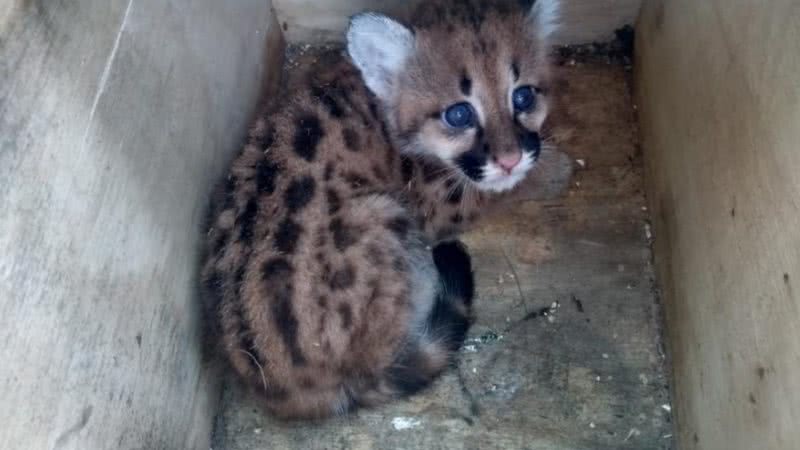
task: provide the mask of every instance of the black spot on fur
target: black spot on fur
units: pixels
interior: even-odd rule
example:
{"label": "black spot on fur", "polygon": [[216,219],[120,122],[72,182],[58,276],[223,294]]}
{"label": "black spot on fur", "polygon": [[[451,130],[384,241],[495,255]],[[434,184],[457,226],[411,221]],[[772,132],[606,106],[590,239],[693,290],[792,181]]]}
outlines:
{"label": "black spot on fur", "polygon": [[296,213],[307,205],[312,199],[314,195],[316,187],[316,183],[312,176],[304,176],[293,180],[286,189],[285,200],[289,213]]}
{"label": "black spot on fur", "polygon": [[254,146],[260,150],[266,150],[272,147],[273,143],[274,145],[275,135],[274,130],[270,128],[262,135],[258,136],[254,136],[252,141]]}
{"label": "black spot on fur", "polygon": [[310,162],[315,158],[317,151],[317,147],[324,134],[319,118],[313,115],[304,115],[298,119],[294,136],[293,147],[295,153],[302,158]]}
{"label": "black spot on fur", "polygon": [[461,202],[463,195],[464,190],[463,185],[459,184],[450,189],[447,194],[447,202],[451,204],[457,204]]}
{"label": "black spot on fur", "polygon": [[265,157],[260,160],[256,165],[256,184],[258,192],[269,195],[275,191],[276,185],[276,178],[278,171],[278,166]]}
{"label": "black spot on fur", "polygon": [[331,221],[329,228],[333,236],[334,244],[338,251],[343,251],[355,244],[359,239],[359,234],[363,231],[355,227],[345,224],[341,219],[336,218]]}
{"label": "black spot on fur", "polygon": [[367,249],[366,257],[372,266],[379,266],[383,264],[383,252],[378,246],[374,245],[370,245]]}
{"label": "black spot on fur", "polygon": [[424,357],[417,345],[409,345],[404,352],[400,354],[386,372],[386,377],[390,385],[394,387],[402,396],[409,396],[417,393],[429,386],[433,379],[431,376],[427,376],[421,369],[425,364]]}
{"label": "black spot on fur", "polygon": [[342,328],[347,329],[351,328],[352,322],[352,310],[349,304],[342,304],[338,306],[337,310],[342,320]]}
{"label": "black spot on fur", "polygon": [[294,252],[297,246],[298,241],[303,231],[302,227],[290,218],[286,218],[279,224],[274,236],[273,241],[274,248],[278,251],[283,253],[290,254]]}
{"label": "black spot on fur", "polygon": [[342,290],[347,289],[353,286],[355,282],[356,274],[354,267],[350,264],[346,264],[344,268],[335,271],[332,275],[329,284],[332,290]]}
{"label": "black spot on fur", "polygon": [[359,137],[357,133],[353,130],[349,128],[343,128],[342,131],[342,137],[346,147],[349,151],[357,152],[361,150],[360,146]]}
{"label": "black spot on fur", "polygon": [[255,222],[258,211],[258,204],[254,198],[250,198],[247,203],[244,209],[237,219],[240,229],[239,239],[246,245],[252,242],[254,232]]}
{"label": "black spot on fur", "polygon": [[229,237],[229,232],[222,230],[217,230],[214,239],[212,246],[212,253],[217,256],[224,248],[228,241]]}
{"label": "black spot on fur", "polygon": [[349,183],[352,189],[358,189],[362,187],[367,185],[369,182],[365,177],[359,174],[351,172],[344,175],[345,180]]}
{"label": "black spot on fur", "polygon": [[334,214],[340,210],[342,205],[341,199],[335,190],[328,188],[326,191],[327,202],[328,206],[328,210],[330,214]]}
{"label": "black spot on fur", "polygon": [[262,274],[266,282],[267,281],[280,280],[284,283],[293,273],[293,268],[285,258],[281,257],[275,257],[266,261],[262,266]]}
{"label": "black spot on fur", "polygon": [[455,213],[450,219],[453,224],[461,224],[463,221],[463,217],[461,214],[457,213]]}
{"label": "black spot on fur", "polygon": [[289,352],[293,364],[299,366],[306,365],[307,361],[299,347],[297,336],[299,324],[294,314],[291,298],[291,290],[288,286],[280,290],[276,295],[275,302],[271,308],[274,321],[276,327],[279,331],[283,341]]}
{"label": "black spot on fur", "polygon": [[401,156],[401,167],[403,182],[405,183],[409,183],[413,177],[414,171],[414,165],[412,160],[405,156]]}
{"label": "black spot on fur", "polygon": [[462,154],[455,161],[458,167],[471,179],[475,181],[480,181],[483,177],[483,168],[487,162],[487,156],[482,151],[473,149]]}
{"label": "black spot on fur", "polygon": [[290,281],[293,269],[285,258],[278,257],[266,261],[262,268],[265,283],[274,297],[271,309],[272,316],[275,327],[277,328],[294,364],[299,365],[306,365],[306,360],[299,347],[297,336],[299,324],[293,310],[292,301],[292,287]]}
{"label": "black spot on fur", "polygon": [[387,228],[393,232],[400,240],[405,240],[408,234],[411,224],[407,217],[397,217],[390,220],[387,224]]}
{"label": "black spot on fur", "polygon": [[334,169],[332,161],[325,164],[324,179],[326,181],[330,181],[333,175]]}
{"label": "black spot on fur", "polygon": [[465,72],[461,79],[459,85],[461,91],[464,96],[471,96],[472,82]]}
{"label": "black spot on fur", "polygon": [[424,182],[428,183],[432,182],[442,177],[445,173],[442,168],[429,162],[424,160],[420,160],[419,164],[422,170]]}
{"label": "black spot on fur", "polygon": [[325,107],[328,112],[332,117],[337,118],[342,118],[345,114],[344,110],[339,104],[335,98],[327,91],[317,86],[312,88],[312,95],[318,98]]}

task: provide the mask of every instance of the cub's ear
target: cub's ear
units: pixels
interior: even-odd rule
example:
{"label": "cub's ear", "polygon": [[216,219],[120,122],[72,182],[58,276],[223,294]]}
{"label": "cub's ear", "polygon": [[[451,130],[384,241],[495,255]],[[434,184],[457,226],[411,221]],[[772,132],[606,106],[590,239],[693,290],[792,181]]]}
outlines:
{"label": "cub's ear", "polygon": [[535,0],[529,14],[531,22],[537,37],[544,42],[549,41],[553,34],[558,31],[560,27],[561,5],[561,0]]}
{"label": "cub's ear", "polygon": [[361,73],[368,88],[378,97],[383,100],[388,100],[393,96],[396,79],[414,49],[414,34],[402,24],[386,16],[375,13],[362,13],[352,17],[346,37],[348,54]]}

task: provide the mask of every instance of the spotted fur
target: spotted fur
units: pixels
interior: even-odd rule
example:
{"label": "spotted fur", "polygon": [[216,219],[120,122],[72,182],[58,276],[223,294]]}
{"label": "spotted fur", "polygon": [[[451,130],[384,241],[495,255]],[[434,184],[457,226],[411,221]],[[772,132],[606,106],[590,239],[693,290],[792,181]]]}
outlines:
{"label": "spotted fur", "polygon": [[[431,383],[451,363],[469,328],[474,287],[469,256],[461,244],[451,241],[530,171],[542,149],[539,129],[546,114],[549,77],[543,36],[536,29],[546,23],[515,1],[466,0],[457,2],[424,2],[410,20],[410,28],[384,16],[369,14],[354,17],[348,35],[349,57],[337,57],[321,66],[271,114],[258,120],[242,153],[236,158],[214,202],[203,274],[212,324],[226,359],[275,415],[290,418],[323,417],[413,394]],[[442,113],[452,103],[469,101],[479,117],[473,129],[456,131],[443,124]],[[509,107],[510,91],[521,85],[536,86],[537,109],[521,113]],[[496,174],[497,160],[510,154],[522,155],[514,173]]]}

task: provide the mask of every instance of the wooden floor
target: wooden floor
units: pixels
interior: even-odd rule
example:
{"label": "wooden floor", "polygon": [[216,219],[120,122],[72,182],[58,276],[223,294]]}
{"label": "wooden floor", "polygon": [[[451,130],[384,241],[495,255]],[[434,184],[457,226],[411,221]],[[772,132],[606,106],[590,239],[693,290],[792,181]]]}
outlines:
{"label": "wooden floor", "polygon": [[216,429],[214,449],[419,449],[644,450],[673,448],[666,361],[661,345],[659,305],[653,275],[634,110],[628,92],[627,73],[621,65],[599,62],[567,64],[561,67],[560,106],[552,116],[553,131],[563,150],[576,160],[576,171],[569,190],[559,199],[520,201],[505,215],[493,218],[464,239],[473,255],[478,287],[477,321],[462,352],[459,368],[448,373],[431,391],[407,401],[320,424],[282,424],[262,415],[233,382],[227,387]]}

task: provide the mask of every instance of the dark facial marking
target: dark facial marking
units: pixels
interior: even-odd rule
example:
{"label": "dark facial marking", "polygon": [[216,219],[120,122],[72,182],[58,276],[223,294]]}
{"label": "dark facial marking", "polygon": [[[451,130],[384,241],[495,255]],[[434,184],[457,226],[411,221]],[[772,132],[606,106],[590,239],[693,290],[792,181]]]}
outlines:
{"label": "dark facial marking", "polygon": [[472,82],[465,72],[462,76],[459,86],[461,91],[464,96],[470,96],[471,94]]}
{"label": "dark facial marking", "polygon": [[355,244],[359,238],[359,234],[363,231],[355,227],[345,224],[340,218],[336,218],[331,221],[329,228],[333,236],[335,246],[339,251],[343,251]]}
{"label": "dark facial marking", "polygon": [[335,271],[332,275],[329,284],[332,290],[342,290],[347,289],[353,286],[355,282],[356,275],[354,267],[350,264],[348,264],[343,268]]}
{"label": "dark facial marking", "polygon": [[475,149],[470,150],[460,155],[455,161],[457,165],[468,177],[474,181],[480,181],[483,176],[483,167],[487,162],[487,156],[482,151],[480,146],[477,150]]}
{"label": "dark facial marking", "polygon": [[525,152],[530,153],[535,159],[539,156],[541,149],[541,143],[540,138],[538,133],[525,130],[523,130],[519,137],[519,143],[522,148]]}
{"label": "dark facial marking", "polygon": [[278,170],[278,166],[265,157],[260,160],[256,165],[256,184],[258,192],[269,195],[273,193],[276,187],[275,183]]}
{"label": "dark facial marking", "polygon": [[287,188],[285,194],[285,202],[290,214],[296,213],[303,208],[310,202],[314,195],[316,187],[316,183],[312,176],[303,176],[292,181]]}
{"label": "dark facial marking", "polygon": [[299,156],[309,162],[315,158],[317,151],[317,147],[324,134],[319,118],[313,115],[308,114],[300,117],[297,122],[296,127],[293,144],[294,152]]}
{"label": "dark facial marking", "polygon": [[451,217],[451,222],[454,224],[461,224],[463,221],[463,217],[461,214],[457,213],[452,216]]}
{"label": "dark facial marking", "polygon": [[511,65],[512,73],[515,82],[519,80],[520,72],[518,64],[515,60]]}
{"label": "dark facial marking", "polygon": [[342,202],[339,196],[335,190],[329,188],[326,190],[326,194],[328,206],[328,210],[330,214],[334,214],[340,210]]}
{"label": "dark facial marking", "polygon": [[240,233],[239,238],[244,244],[248,244],[252,242],[254,231],[255,221],[258,211],[258,204],[254,198],[250,198],[241,214],[238,216],[237,221],[240,227]]}
{"label": "dark facial marking", "polygon": [[349,151],[357,152],[361,150],[360,146],[359,137],[357,133],[353,130],[349,128],[343,128],[342,131],[342,137],[346,147]]}
{"label": "dark facial marking", "polygon": [[344,303],[338,306],[337,310],[342,320],[342,328],[347,329],[351,328],[352,322],[352,310],[349,304]]}
{"label": "dark facial marking", "polygon": [[286,218],[280,223],[274,236],[273,243],[274,247],[277,251],[289,254],[294,252],[303,229],[300,225],[290,218]]}

